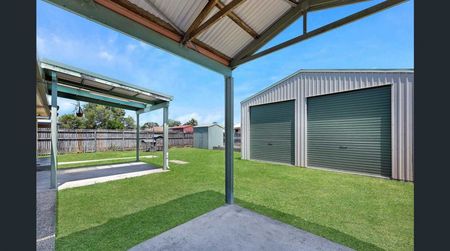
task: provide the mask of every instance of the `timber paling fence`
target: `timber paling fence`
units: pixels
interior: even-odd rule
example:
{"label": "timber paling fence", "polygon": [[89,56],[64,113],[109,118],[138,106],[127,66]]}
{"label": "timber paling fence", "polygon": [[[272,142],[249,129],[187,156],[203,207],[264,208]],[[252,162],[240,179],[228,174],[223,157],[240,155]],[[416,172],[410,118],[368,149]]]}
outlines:
{"label": "timber paling fence", "polygon": [[[58,153],[77,153],[90,152],[113,151],[136,150],[136,130],[119,130],[97,129],[58,129]],[[38,138],[37,149],[39,155],[51,154],[51,128],[39,128],[37,138]],[[192,147],[193,143],[193,133],[175,133],[169,132],[169,147]],[[151,140],[155,136],[163,136],[162,133],[157,133],[142,130],[139,135],[141,140]],[[163,144],[163,139],[161,138],[156,141],[156,150],[162,150]],[[140,141],[140,150],[147,150],[147,145]]]}

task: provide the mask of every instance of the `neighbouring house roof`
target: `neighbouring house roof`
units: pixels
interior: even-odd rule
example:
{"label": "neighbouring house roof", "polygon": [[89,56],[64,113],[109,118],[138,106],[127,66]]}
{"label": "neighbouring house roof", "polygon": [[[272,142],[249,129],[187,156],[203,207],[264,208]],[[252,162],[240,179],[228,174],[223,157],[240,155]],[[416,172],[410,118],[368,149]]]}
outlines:
{"label": "neighbouring house roof", "polygon": [[168,129],[182,129],[186,128],[193,127],[192,125],[182,125],[178,126],[171,127]]}
{"label": "neighbouring house roof", "polygon": [[163,127],[161,126],[157,126],[159,127],[154,127],[145,129],[145,131],[148,131],[158,133],[163,133]]}

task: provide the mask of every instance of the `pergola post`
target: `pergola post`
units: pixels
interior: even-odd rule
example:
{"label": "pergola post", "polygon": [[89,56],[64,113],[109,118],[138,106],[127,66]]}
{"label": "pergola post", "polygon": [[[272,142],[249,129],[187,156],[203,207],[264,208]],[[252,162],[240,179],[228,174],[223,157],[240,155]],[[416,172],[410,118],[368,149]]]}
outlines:
{"label": "pergola post", "polygon": [[168,133],[168,109],[169,109],[168,105],[163,108],[163,170],[167,170],[169,167],[168,161],[169,159],[169,155],[168,150],[169,146]]}
{"label": "pergola post", "polygon": [[233,114],[234,107],[233,94],[233,85],[234,85],[232,76],[225,76],[225,189],[226,197],[225,199],[227,204],[233,204],[234,200],[233,189],[233,178],[234,161],[233,157],[234,143]]}
{"label": "pergola post", "polygon": [[57,81],[56,72],[51,73],[52,78],[51,101],[51,160],[50,183],[50,188],[53,189],[57,188],[57,148],[58,136],[57,113]]}
{"label": "pergola post", "polygon": [[140,159],[140,155],[139,157],[140,151],[140,125],[139,120],[140,114],[136,112],[136,161],[139,161]]}

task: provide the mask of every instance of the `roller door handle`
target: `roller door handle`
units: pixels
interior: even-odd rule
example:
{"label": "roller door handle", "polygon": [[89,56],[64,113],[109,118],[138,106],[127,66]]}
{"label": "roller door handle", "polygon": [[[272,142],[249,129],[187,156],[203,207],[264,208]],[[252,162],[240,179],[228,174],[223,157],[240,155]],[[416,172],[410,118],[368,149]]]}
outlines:
{"label": "roller door handle", "polygon": [[347,149],[349,147],[345,146],[339,146],[339,149]]}
{"label": "roller door handle", "polygon": [[273,143],[268,143],[269,146],[273,145],[271,144]]}

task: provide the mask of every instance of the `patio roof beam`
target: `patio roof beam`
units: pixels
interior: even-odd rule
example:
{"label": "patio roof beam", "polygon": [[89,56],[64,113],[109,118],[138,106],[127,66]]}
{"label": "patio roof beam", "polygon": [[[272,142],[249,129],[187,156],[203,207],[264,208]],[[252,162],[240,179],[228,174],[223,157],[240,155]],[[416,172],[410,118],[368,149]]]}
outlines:
{"label": "patio roof beam", "polygon": [[378,4],[338,20],[328,24],[309,32],[303,34],[294,38],[272,47],[252,55],[233,62],[231,64],[232,68],[242,64],[261,57],[289,46],[308,39],[321,34],[339,27],[370,15],[386,9],[405,1],[407,0],[387,0]]}
{"label": "patio roof beam", "polygon": [[199,34],[217,22],[222,18],[225,16],[235,8],[245,1],[246,0],[234,0],[228,4],[222,9],[206,21],[193,31],[189,34],[183,38],[184,43],[185,43],[196,37]]}
{"label": "patio roof beam", "polygon": [[215,6],[217,2],[217,0],[209,0],[207,4],[204,7],[198,16],[197,16],[184,35],[182,40],[181,43],[184,44],[188,41],[188,39],[191,35],[203,21]]}
{"label": "patio roof beam", "polygon": [[[255,39],[259,37],[259,34],[245,22],[236,14],[232,11],[230,11],[227,15],[229,18]],[[218,8],[219,6],[219,9],[223,9],[225,6],[226,5],[219,0],[218,0],[217,5]]]}
{"label": "patio roof beam", "polygon": [[[104,96],[95,94],[90,92],[78,89],[72,88],[66,86],[58,85],[58,96],[71,99],[79,100],[87,102],[103,104],[104,105],[118,107],[131,110],[136,110],[143,109],[147,106],[144,104],[131,101],[126,101]],[[48,86],[49,93],[52,93],[53,85]]]}
{"label": "patio roof beam", "polygon": [[283,30],[291,24],[296,21],[298,17],[302,16],[302,11],[303,9],[301,4],[299,4],[289,10],[280,18],[273,24],[267,28],[264,32],[260,34],[258,39],[256,39],[251,42],[238,53],[235,56],[230,62],[230,66],[233,67],[238,64],[235,63],[244,57],[252,54],[255,52]]}
{"label": "patio roof beam", "polygon": [[136,111],[138,112],[136,113],[140,114],[156,110],[163,108],[167,108],[169,106],[169,102],[165,102],[155,105],[148,105],[145,107]]}
{"label": "patio roof beam", "polygon": [[297,6],[299,4],[293,0],[284,0],[284,1],[293,7]]}

